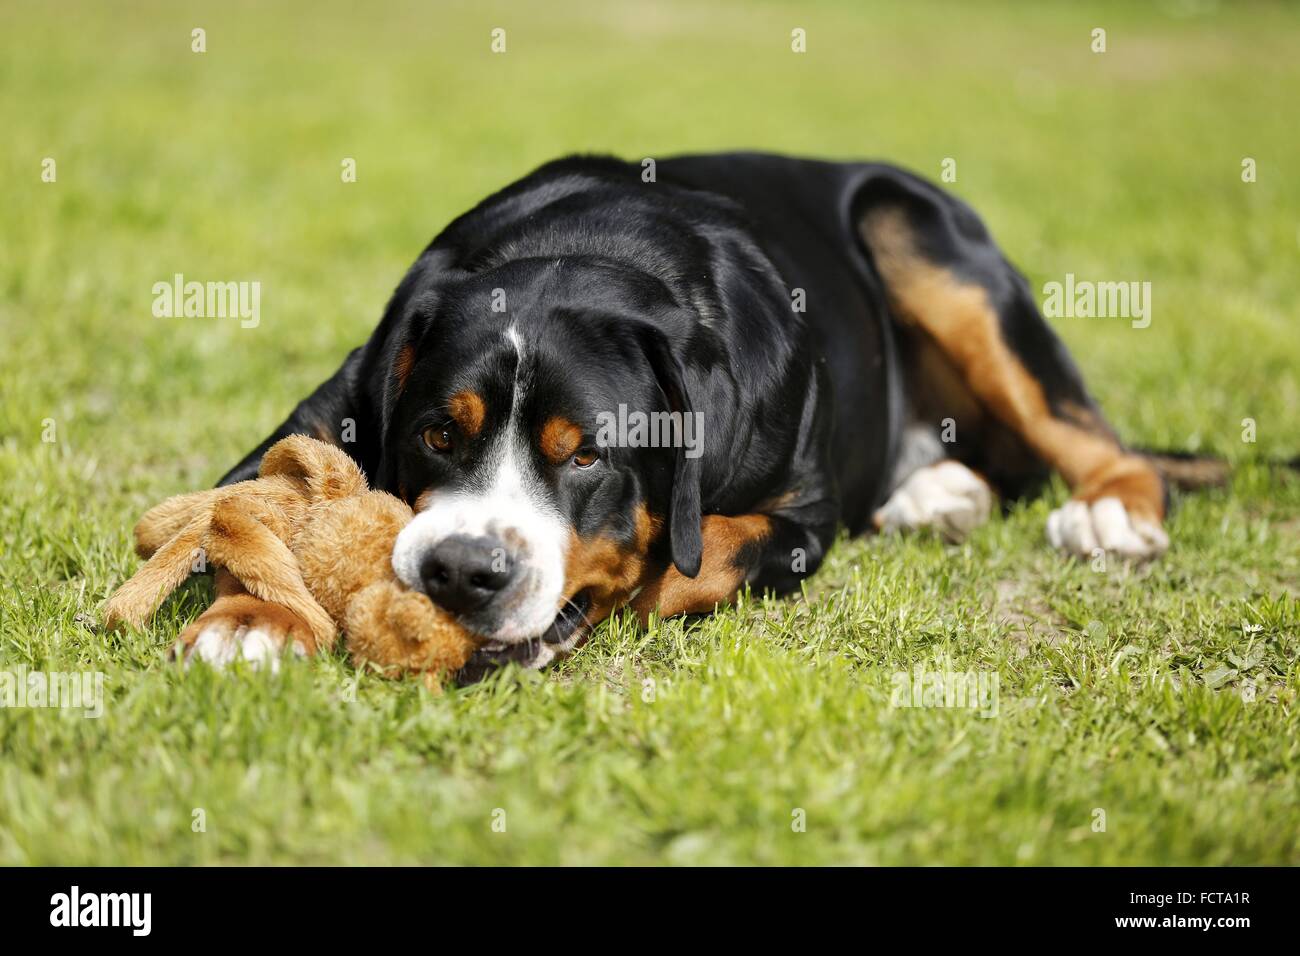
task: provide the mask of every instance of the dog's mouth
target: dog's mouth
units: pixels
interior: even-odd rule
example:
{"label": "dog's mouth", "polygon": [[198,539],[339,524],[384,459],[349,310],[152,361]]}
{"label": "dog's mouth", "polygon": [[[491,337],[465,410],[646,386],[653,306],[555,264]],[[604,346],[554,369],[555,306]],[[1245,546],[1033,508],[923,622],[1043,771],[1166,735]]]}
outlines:
{"label": "dog's mouth", "polygon": [[539,639],[550,645],[565,645],[581,631],[589,630],[589,621],[587,613],[592,602],[589,591],[582,591],[577,594],[558,611],[555,619],[547,630]]}
{"label": "dog's mouth", "polygon": [[591,605],[590,592],[584,591],[579,593],[561,607],[552,623],[541,635],[521,642],[509,643],[487,641],[474,654],[457,676],[460,682],[471,682],[479,680],[490,670],[512,662],[526,669],[540,668],[558,656],[562,656],[577,647],[590,631],[591,627],[587,613]]}

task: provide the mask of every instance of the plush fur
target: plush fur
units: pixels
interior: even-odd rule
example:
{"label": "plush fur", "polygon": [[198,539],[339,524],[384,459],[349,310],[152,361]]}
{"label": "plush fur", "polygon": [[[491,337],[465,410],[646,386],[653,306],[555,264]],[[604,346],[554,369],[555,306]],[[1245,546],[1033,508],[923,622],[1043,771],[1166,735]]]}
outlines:
{"label": "plush fur", "polygon": [[277,442],[264,456],[258,478],[220,488],[170,498],[149,511],[134,529],[138,553],[148,561],[111,598],[104,608],[105,624],[142,626],[166,597],[186,579],[202,555],[204,565],[221,569],[224,588],[281,606],[293,615],[281,632],[308,651],[331,647],[340,629],[357,664],[372,664],[389,674],[420,673],[431,690],[439,687],[442,676],[462,667],[480,642],[421,593],[408,590],[394,575],[390,558],[395,538],[413,516],[409,506],[387,493],[370,490],[357,464],[340,449],[306,436],[293,436]]}

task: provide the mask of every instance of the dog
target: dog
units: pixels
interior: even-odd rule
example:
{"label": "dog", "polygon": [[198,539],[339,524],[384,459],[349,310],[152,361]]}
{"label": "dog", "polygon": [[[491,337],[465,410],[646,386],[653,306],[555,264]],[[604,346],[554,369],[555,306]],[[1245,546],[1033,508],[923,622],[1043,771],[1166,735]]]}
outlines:
{"label": "dog", "polygon": [[[486,639],[485,660],[538,667],[584,644],[593,626],[625,604],[642,616],[713,612],[744,588],[787,595],[816,571],[841,526],[853,534],[929,528],[957,541],[987,518],[995,504],[1032,494],[1056,471],[1073,495],[1048,518],[1046,535],[1054,547],[1084,559],[1101,552],[1143,562],[1169,546],[1163,526],[1170,483],[1190,488],[1223,480],[1219,462],[1129,450],[1109,427],[1066,349],[1041,316],[1029,287],[968,205],[918,176],[890,165],[732,153],[671,158],[649,167],[603,157],[571,157],[546,164],[458,217],[424,250],[397,287],[373,335],[220,482],[253,478],[265,449],[289,434],[307,434],[340,445],[376,485],[412,503],[417,515],[399,536],[391,558],[397,574]],[[184,652],[217,659],[258,658],[289,645],[293,616],[225,582],[215,603],[182,635]]]}

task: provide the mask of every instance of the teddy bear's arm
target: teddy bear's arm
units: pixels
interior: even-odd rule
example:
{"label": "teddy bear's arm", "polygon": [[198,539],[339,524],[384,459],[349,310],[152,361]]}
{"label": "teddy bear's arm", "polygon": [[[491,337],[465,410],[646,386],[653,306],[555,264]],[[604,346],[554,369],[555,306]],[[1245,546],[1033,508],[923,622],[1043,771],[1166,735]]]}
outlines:
{"label": "teddy bear's arm", "polygon": [[307,589],[297,561],[285,543],[250,511],[250,503],[239,499],[220,502],[215,508],[205,542],[210,562],[227,569],[255,598],[285,607],[310,626],[317,648],[331,647],[337,634],[334,622]]}

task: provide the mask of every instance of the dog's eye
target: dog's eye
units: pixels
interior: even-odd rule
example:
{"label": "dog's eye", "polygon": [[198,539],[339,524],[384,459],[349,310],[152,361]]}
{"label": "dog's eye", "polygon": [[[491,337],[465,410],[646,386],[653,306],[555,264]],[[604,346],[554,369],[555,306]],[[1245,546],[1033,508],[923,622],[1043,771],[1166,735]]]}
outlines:
{"label": "dog's eye", "polygon": [[453,427],[449,424],[426,428],[422,434],[423,440],[428,447],[439,452],[446,452],[452,449],[454,440]]}
{"label": "dog's eye", "polygon": [[600,456],[598,450],[594,448],[586,447],[581,449],[573,456],[572,461],[573,465],[578,468],[583,469],[589,468],[597,462]]}

